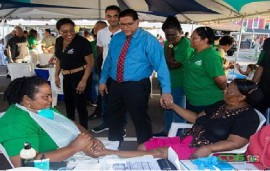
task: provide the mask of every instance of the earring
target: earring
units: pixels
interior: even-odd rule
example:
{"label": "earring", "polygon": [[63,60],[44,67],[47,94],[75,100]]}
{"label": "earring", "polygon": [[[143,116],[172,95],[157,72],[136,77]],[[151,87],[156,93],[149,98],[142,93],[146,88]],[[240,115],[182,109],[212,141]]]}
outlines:
{"label": "earring", "polygon": [[30,106],[32,105],[28,104],[28,108],[32,107]]}

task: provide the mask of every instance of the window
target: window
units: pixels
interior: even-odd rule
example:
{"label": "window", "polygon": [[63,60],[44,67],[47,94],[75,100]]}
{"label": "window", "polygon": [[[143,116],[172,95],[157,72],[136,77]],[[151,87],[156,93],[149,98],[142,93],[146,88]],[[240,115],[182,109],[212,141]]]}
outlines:
{"label": "window", "polygon": [[265,25],[265,29],[270,30],[270,22],[267,22]]}
{"label": "window", "polygon": [[259,26],[259,20],[253,20],[253,28],[258,28]]}

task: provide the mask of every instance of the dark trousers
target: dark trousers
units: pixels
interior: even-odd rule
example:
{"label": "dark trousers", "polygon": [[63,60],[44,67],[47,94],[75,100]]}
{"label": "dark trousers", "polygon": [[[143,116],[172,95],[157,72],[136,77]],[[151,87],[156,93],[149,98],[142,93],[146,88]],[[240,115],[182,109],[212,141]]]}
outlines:
{"label": "dark trousers", "polygon": [[64,100],[66,109],[67,117],[72,120],[74,121],[75,119],[75,107],[77,110],[79,118],[79,122],[84,128],[88,129],[88,113],[86,105],[87,103],[88,88],[86,87],[89,87],[89,79],[87,82],[85,91],[81,94],[77,94],[76,91],[78,84],[83,76],[84,72],[84,70],[73,74],[65,75],[64,74],[63,80],[63,84]]}
{"label": "dark trousers", "polygon": [[[108,94],[104,94],[104,96],[102,96],[102,106],[103,120],[103,124],[106,126],[108,126],[108,122],[110,122],[110,117],[107,116],[111,114],[108,111]],[[124,119],[122,123],[123,127],[125,127],[126,126],[128,121],[127,122],[128,118],[127,117],[128,113],[127,112],[124,116]],[[108,91],[110,94],[110,86],[112,82],[112,80],[113,79],[109,78],[106,83],[107,89],[108,87]]]}
{"label": "dark trousers", "polygon": [[109,115],[108,116],[109,136],[109,140],[114,141],[122,141],[123,139],[122,133],[123,129],[123,123],[125,119],[125,115],[127,111],[128,111],[134,124],[136,133],[137,139],[138,144],[144,143],[144,142],[149,140],[152,136],[152,127],[151,120],[147,111],[148,107],[149,96],[151,91],[151,84],[149,78],[138,81],[130,81],[126,82],[118,83],[112,80],[110,87],[110,90],[108,98],[108,111]]}

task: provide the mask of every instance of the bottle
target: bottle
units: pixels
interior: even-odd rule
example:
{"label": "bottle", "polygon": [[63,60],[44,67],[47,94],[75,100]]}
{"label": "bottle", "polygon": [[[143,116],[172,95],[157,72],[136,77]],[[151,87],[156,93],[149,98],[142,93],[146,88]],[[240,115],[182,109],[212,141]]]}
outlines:
{"label": "bottle", "polygon": [[27,142],[25,142],[24,145],[23,149],[20,151],[21,165],[23,167],[32,167],[33,165],[34,160],[36,156],[36,150],[31,147],[31,143]]}

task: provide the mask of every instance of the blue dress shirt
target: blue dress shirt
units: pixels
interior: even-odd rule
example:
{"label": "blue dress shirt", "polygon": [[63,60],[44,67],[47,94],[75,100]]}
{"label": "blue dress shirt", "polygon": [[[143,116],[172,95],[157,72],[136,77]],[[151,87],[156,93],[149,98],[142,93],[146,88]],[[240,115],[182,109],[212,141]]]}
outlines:
{"label": "blue dress shirt", "polygon": [[[132,36],[131,40],[130,45],[127,52],[124,65],[124,81],[138,81],[150,77],[153,71],[154,70],[158,72],[158,78],[161,83],[162,93],[171,93],[171,85],[169,71],[166,63],[164,54],[163,49],[156,37],[155,37],[146,31],[140,28],[138,28]],[[109,47],[108,55],[103,66],[100,81],[101,84],[105,84],[108,78],[110,77],[114,80],[116,80],[117,63],[121,51],[126,39],[124,32],[121,32],[112,37]]]}

